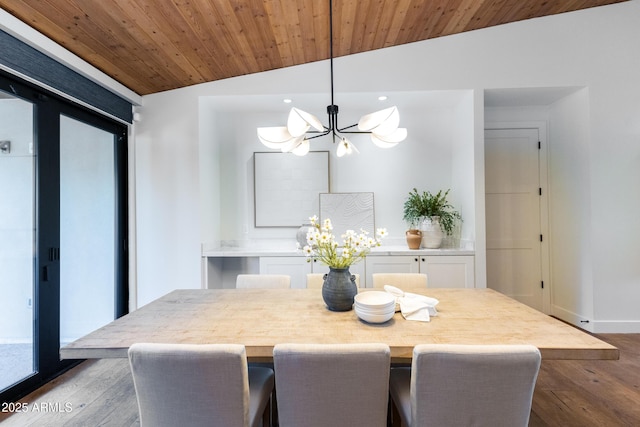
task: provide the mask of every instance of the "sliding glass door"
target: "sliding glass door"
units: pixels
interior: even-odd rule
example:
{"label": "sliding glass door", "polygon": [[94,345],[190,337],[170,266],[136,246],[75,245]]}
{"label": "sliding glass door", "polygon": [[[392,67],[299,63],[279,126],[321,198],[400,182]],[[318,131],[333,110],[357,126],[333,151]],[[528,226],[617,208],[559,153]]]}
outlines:
{"label": "sliding glass door", "polygon": [[60,121],[60,252],[65,255],[60,258],[60,344],[65,345],[113,320],[116,313],[114,287],[116,280],[116,249],[114,240],[116,221],[114,202],[117,191],[114,176],[116,156],[117,136],[69,117],[61,116]]}
{"label": "sliding glass door", "polygon": [[0,390],[7,388],[33,375],[35,371],[34,360],[34,292],[35,215],[35,162],[33,148],[34,135],[33,104],[0,91],[0,296],[0,380]]}
{"label": "sliding glass door", "polygon": [[55,95],[0,73],[0,296],[0,401],[13,400],[45,383],[77,362],[60,360],[59,348],[126,313],[128,304],[127,281],[127,183],[126,168],[127,127],[59,98]]}

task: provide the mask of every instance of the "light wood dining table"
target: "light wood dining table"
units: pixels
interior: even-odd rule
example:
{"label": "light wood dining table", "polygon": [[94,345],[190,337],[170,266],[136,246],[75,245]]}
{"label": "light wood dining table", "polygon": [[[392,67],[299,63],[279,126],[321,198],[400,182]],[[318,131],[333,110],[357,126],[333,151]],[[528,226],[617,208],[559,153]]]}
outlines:
{"label": "light wood dining table", "polygon": [[540,349],[543,359],[619,359],[618,349],[590,334],[531,308],[491,289],[447,289],[425,288],[404,290],[426,295],[438,299],[438,315],[427,322],[405,320],[399,312],[388,322],[381,324],[369,324],[359,319],[354,310],[343,312],[330,312],[323,302],[320,289],[208,289],[176,290],[61,348],[60,353],[62,359],[125,358],[130,345],[137,342],[176,343],[237,343],[245,345],[248,359],[255,362],[272,360],[272,348],[279,343],[353,343],[380,342],[390,345],[393,362],[410,362],[414,345],[425,343],[492,344],[531,344]]}

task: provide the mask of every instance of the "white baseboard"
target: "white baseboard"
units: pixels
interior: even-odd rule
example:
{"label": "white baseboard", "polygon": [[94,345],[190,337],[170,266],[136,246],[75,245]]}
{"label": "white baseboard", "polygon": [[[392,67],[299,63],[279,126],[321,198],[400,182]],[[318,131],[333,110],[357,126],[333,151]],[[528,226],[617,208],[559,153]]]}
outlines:
{"label": "white baseboard", "polygon": [[552,315],[562,320],[586,331],[593,333],[640,333],[640,320],[593,320],[556,306],[552,306]]}
{"label": "white baseboard", "polygon": [[556,317],[579,328],[583,329],[589,332],[593,332],[593,321],[583,316],[581,316],[575,313],[554,305],[552,305],[551,310],[551,314]]}
{"label": "white baseboard", "polygon": [[640,321],[636,320],[604,320],[600,321],[594,321],[594,333],[640,333]]}

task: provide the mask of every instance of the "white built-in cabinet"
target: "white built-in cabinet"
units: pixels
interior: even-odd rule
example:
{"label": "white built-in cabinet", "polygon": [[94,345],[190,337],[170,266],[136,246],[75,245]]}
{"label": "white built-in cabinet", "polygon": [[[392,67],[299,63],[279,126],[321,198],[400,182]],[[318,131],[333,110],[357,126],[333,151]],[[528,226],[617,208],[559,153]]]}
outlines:
{"label": "white built-in cabinet", "polygon": [[260,274],[285,274],[291,276],[291,288],[305,288],[307,274],[314,272],[314,262],[308,262],[306,257],[296,256],[270,256],[268,257],[260,257],[259,262]]}
{"label": "white built-in cabinet", "polygon": [[[395,255],[373,256],[369,255],[363,262],[350,266],[350,274],[360,274],[360,287],[372,287],[372,273],[427,273],[429,287],[450,288],[473,288],[475,283],[474,278],[474,256],[455,256]],[[306,288],[306,275],[310,273],[327,273],[330,268],[317,262],[307,262],[306,257],[292,256],[269,256],[260,258],[260,274],[287,274],[291,276],[291,288]]]}
{"label": "white built-in cabinet", "polygon": [[434,288],[475,288],[475,256],[426,256],[423,265],[426,266],[426,270],[428,277],[428,286]]}
{"label": "white built-in cabinet", "polygon": [[[359,275],[359,286],[364,287],[372,287],[372,274],[379,273],[405,272],[410,273],[426,273],[428,277],[428,286],[434,288],[475,288],[475,272],[474,255],[469,251],[448,251],[445,255],[431,249],[428,255],[424,253],[410,253],[408,249],[403,251],[395,250],[390,253],[381,253],[369,254],[365,260],[349,267],[351,274]],[[240,250],[232,251],[214,251],[203,253],[202,264],[202,288],[233,288],[238,274],[246,273],[261,274],[286,274],[291,276],[291,288],[306,288],[307,273],[326,274],[330,268],[318,262],[308,262],[305,256],[294,252],[280,253],[252,251],[244,253]]]}
{"label": "white built-in cabinet", "polygon": [[368,256],[365,261],[366,279],[367,285],[372,283],[372,274],[377,273],[427,273],[429,287],[436,288],[475,288],[475,270],[474,256],[470,255],[447,256],[419,255],[386,255],[384,256]]}

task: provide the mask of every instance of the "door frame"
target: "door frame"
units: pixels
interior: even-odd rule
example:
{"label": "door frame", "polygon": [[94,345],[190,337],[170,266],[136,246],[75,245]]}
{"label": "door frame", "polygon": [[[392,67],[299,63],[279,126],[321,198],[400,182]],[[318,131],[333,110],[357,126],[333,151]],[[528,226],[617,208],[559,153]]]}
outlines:
{"label": "door frame", "polygon": [[540,143],[539,156],[539,181],[542,192],[540,199],[540,225],[543,238],[541,244],[540,258],[541,260],[541,276],[544,285],[542,289],[542,311],[546,314],[551,314],[551,290],[553,286],[551,278],[551,268],[550,243],[551,239],[549,222],[550,214],[550,199],[549,195],[550,189],[548,176],[549,152],[548,123],[545,121],[521,121],[507,122],[501,121],[499,122],[486,122],[483,130],[527,129],[537,129]]}

